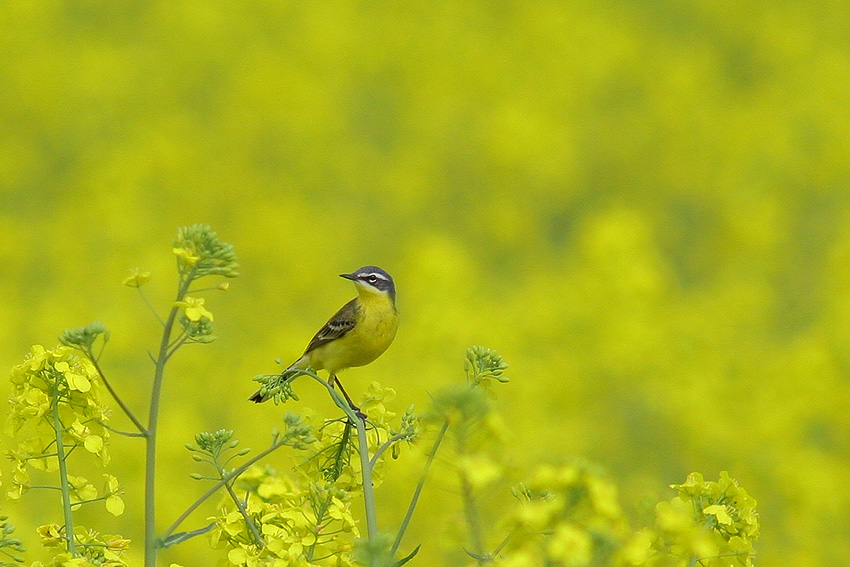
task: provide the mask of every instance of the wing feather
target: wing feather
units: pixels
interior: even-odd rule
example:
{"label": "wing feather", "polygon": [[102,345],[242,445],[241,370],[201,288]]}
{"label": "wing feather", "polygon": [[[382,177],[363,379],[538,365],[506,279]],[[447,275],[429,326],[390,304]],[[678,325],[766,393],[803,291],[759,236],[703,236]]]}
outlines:
{"label": "wing feather", "polygon": [[305,351],[306,354],[318,347],[338,339],[345,335],[355,326],[358,309],[356,297],[346,304],[333,316],[328,321],[316,334],[311,340]]}

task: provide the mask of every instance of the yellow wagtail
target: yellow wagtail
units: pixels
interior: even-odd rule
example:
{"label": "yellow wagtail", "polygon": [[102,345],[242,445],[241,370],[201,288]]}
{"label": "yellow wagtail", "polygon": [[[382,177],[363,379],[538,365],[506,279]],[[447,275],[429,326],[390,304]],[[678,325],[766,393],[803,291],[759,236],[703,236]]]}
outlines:
{"label": "yellow wagtail", "polygon": [[[301,357],[289,366],[286,370],[312,368],[317,371],[325,369],[329,372],[329,384],[333,387],[336,382],[352,408],[358,411],[343,388],[336,375],[340,371],[348,368],[369,364],[382,354],[394,340],[398,326],[398,313],[395,303],[396,292],[392,277],[385,271],[375,266],[365,266],[350,274],[341,274],[339,276],[353,281],[359,295],[347,303],[315,334]],[[258,403],[268,400],[271,396],[263,396],[259,390],[248,399]]]}

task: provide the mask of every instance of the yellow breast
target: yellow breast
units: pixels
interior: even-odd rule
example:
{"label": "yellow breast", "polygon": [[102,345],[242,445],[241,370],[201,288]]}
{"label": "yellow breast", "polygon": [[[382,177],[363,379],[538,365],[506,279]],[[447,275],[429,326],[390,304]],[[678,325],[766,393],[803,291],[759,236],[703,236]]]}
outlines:
{"label": "yellow breast", "polygon": [[333,374],[346,368],[366,365],[378,358],[391,344],[396,334],[399,318],[393,301],[386,296],[372,295],[365,297],[361,295],[358,302],[357,322],[353,329],[340,338],[313,350],[310,354],[311,366],[318,369],[323,368]]}

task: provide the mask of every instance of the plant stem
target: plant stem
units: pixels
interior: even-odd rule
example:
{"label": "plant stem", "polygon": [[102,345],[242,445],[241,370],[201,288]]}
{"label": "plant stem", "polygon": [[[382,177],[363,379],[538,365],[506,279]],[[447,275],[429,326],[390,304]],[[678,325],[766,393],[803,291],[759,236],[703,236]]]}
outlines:
{"label": "plant stem", "polygon": [[398,532],[390,552],[390,556],[394,557],[400,545],[401,541],[410,521],[425,483],[427,475],[435,457],[437,451],[449,427],[449,421],[445,420],[441,428],[436,437],[413,495],[409,506]]}
{"label": "plant stem", "polygon": [[320,509],[316,513],[316,528],[314,532],[315,541],[310,547],[305,555],[308,563],[312,561],[315,553],[315,548],[318,543],[319,533],[319,527],[324,519],[324,516],[327,511],[332,500],[332,496],[328,494],[328,498],[323,503]]}
{"label": "plant stem", "polygon": [[183,512],[163,534],[161,539],[165,540],[173,533],[187,517],[205,501],[219,490],[223,486],[228,482],[232,481],[243,473],[251,466],[275,450],[285,445],[282,441],[274,444],[267,449],[250,459],[235,469],[228,475],[214,485]]}
{"label": "plant stem", "polygon": [[118,404],[127,417],[131,420],[140,433],[145,434],[145,429],[143,425],[118,395],[106,377],[97,360],[90,348],[86,353],[89,359],[92,363],[97,371],[103,383],[114,399]]}
{"label": "plant stem", "polygon": [[[365,420],[360,418],[349,405],[334,389],[329,383],[312,372],[299,370],[299,374],[307,375],[325,386],[337,406],[344,411],[349,420],[356,425],[358,440],[358,449],[361,465],[361,474],[366,515],[368,542],[373,543],[378,534],[378,530],[376,506],[372,481],[372,465],[369,454],[365,425]],[[374,556],[369,560],[373,563],[378,558]]]}
{"label": "plant stem", "polygon": [[378,448],[373,455],[369,463],[374,467],[381,455],[390,447],[396,442],[404,438],[408,434],[404,433],[400,433],[391,437]]}
{"label": "plant stem", "polygon": [[[157,544],[155,520],[155,492],[156,446],[160,400],[165,365],[169,356],[168,351],[172,330],[179,308],[173,305],[165,322],[156,364],[152,389],[148,425],[144,431],[146,435],[145,486],[145,567],[156,567]],[[181,279],[177,294],[176,300],[181,302],[192,280],[192,273]]]}
{"label": "plant stem", "polygon": [[488,555],[495,559],[513,536],[520,528],[516,528],[508,534],[503,540],[494,550]]}
{"label": "plant stem", "polygon": [[[238,497],[229,482],[225,482],[224,485],[251,532],[256,544],[261,548],[265,546],[262,538],[254,523],[248,514],[244,504]],[[225,476],[224,470],[220,468],[219,470],[222,480],[224,480]]]}
{"label": "plant stem", "polygon": [[476,503],[472,485],[462,472],[460,476],[461,484],[461,490],[464,506],[464,512],[474,553],[479,556],[484,549],[482,531]]}
{"label": "plant stem", "polygon": [[69,552],[74,556],[78,555],[75,545],[75,541],[73,521],[70,498],[70,488],[68,480],[66,457],[63,437],[64,429],[61,423],[59,413],[59,390],[57,377],[52,403],[53,423],[57,446],[57,455],[65,526],[65,535],[67,542]]}
{"label": "plant stem", "polygon": [[[378,534],[378,530],[376,506],[372,481],[372,467],[369,456],[368,441],[366,435],[365,420],[356,417],[355,425],[356,424],[358,440],[358,452],[360,457],[363,492],[367,526],[367,533],[369,542],[372,543]],[[370,563],[374,564],[377,558],[374,554],[370,554]]]}

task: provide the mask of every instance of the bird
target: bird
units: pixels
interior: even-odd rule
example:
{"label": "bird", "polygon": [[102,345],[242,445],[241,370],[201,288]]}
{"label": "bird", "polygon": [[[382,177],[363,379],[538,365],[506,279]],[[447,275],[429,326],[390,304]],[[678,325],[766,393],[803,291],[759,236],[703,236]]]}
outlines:
{"label": "bird", "polygon": [[[339,309],[312,338],[301,357],[291,364],[286,370],[306,369],[310,367],[316,371],[325,370],[329,373],[328,383],[332,387],[337,384],[351,407],[359,414],[359,409],[351,401],[338,379],[337,373],[348,368],[363,366],[372,362],[385,352],[395,338],[399,323],[399,314],[396,305],[396,291],[393,279],[387,272],[376,266],[365,266],[351,273],[340,274],[340,277],[353,281],[358,295]],[[258,390],[248,400],[258,403],[265,402],[273,396]]]}

